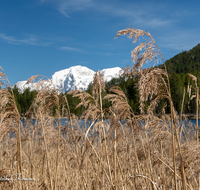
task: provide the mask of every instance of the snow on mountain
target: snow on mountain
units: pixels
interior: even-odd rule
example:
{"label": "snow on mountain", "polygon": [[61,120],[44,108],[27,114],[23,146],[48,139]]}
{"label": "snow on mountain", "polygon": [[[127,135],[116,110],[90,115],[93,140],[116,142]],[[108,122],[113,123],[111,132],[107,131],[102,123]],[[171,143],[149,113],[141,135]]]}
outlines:
{"label": "snow on mountain", "polygon": [[104,76],[104,80],[108,82],[113,78],[118,78],[119,77],[121,68],[117,67],[113,67],[115,68],[110,68],[101,70],[101,72]]}
{"label": "snow on mountain", "polygon": [[[73,66],[67,69],[62,70],[54,73],[52,76],[51,80],[56,89],[63,93],[78,89],[79,90],[87,90],[89,85],[93,80],[95,72],[87,67],[78,65],[79,66]],[[114,68],[110,68],[101,70],[101,72],[104,76],[104,80],[108,82],[109,81],[113,78],[115,78],[119,77],[121,68],[120,67],[116,67]],[[20,92],[23,92],[26,88],[30,88],[31,90],[35,90],[36,83],[32,84],[26,84],[27,81],[20,81],[16,83],[16,87],[18,88]]]}
{"label": "snow on mountain", "polygon": [[23,93],[28,87],[31,91],[33,90],[37,90],[35,89],[39,90],[42,88],[40,87],[52,88],[54,87],[51,80],[47,81],[43,81],[42,83],[31,83],[25,84],[28,82],[26,81],[20,81],[15,84],[12,88],[14,88],[15,85],[19,90],[20,93]]}
{"label": "snow on mountain", "polygon": [[16,86],[19,90],[19,92],[23,93],[28,87],[30,90],[35,90],[36,86],[36,84],[33,84],[29,83],[31,84],[27,84],[26,85],[27,81],[20,81],[15,84]]}
{"label": "snow on mountain", "polygon": [[93,77],[95,73],[94,71],[83,66],[74,66],[67,69],[56,72],[52,77],[52,81],[56,88],[60,90],[60,91],[64,93],[67,91],[69,92],[69,91],[78,89],[81,90],[87,90],[87,89],[89,85],[93,80]]}

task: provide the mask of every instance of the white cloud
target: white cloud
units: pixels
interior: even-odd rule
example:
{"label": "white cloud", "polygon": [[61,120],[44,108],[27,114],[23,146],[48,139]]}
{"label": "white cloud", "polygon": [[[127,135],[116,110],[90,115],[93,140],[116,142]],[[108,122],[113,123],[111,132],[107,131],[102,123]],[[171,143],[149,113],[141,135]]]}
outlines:
{"label": "white cloud", "polygon": [[192,48],[198,44],[199,42],[200,44],[200,39],[199,32],[195,30],[180,30],[182,31],[177,30],[175,31],[170,32],[172,33],[167,34],[160,39],[159,40],[159,46],[162,48],[166,48],[177,51],[181,52],[182,51],[188,50]]}
{"label": "white cloud", "polygon": [[158,4],[154,6],[150,4],[152,3],[147,1],[145,5],[139,2],[136,3],[130,3],[122,4],[121,6],[113,3],[112,5],[103,4],[96,7],[98,10],[111,15],[118,18],[125,18],[127,21],[127,23],[138,26],[146,28],[152,27],[153,28],[162,26],[166,26],[176,21],[174,18],[167,17],[163,17],[159,12],[163,5],[159,4]]}
{"label": "white cloud", "polygon": [[53,4],[53,5],[60,13],[69,18],[71,18],[70,15],[71,12],[82,10],[86,10],[85,9],[94,7],[94,5],[93,0],[40,0],[41,3],[48,3]]}
{"label": "white cloud", "polygon": [[172,22],[174,22],[174,20],[167,17],[164,19],[160,13],[158,16],[158,10],[160,10],[165,6],[161,3],[158,3],[154,4],[151,2],[142,3],[140,2],[133,2],[129,3],[125,2],[125,3],[117,1],[118,2],[112,1],[108,1],[100,0],[102,1],[88,0],[39,0],[42,1],[40,2],[53,4],[53,5],[60,13],[66,17],[71,18],[70,14],[73,12],[77,11],[88,10],[98,11],[98,12],[106,15],[110,15],[117,18],[125,18],[129,24],[140,25],[143,27],[157,27],[167,25]]}
{"label": "white cloud", "polygon": [[63,46],[58,49],[62,50],[66,51],[64,50],[71,51],[81,52],[82,51],[78,48],[76,48],[67,46]]}
{"label": "white cloud", "polygon": [[5,34],[0,33],[0,38],[7,42],[7,43],[12,44],[25,44],[39,46],[47,46],[53,43],[49,42],[42,42],[37,39],[34,35],[27,35],[29,36],[23,39],[19,39],[15,37],[11,36],[9,36]]}

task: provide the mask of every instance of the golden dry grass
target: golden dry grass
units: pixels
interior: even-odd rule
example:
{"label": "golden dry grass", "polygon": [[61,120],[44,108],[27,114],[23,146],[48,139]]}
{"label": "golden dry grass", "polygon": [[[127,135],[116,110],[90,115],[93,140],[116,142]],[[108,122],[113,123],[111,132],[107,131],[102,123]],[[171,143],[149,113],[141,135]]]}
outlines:
{"label": "golden dry grass", "polygon": [[[121,35],[128,35],[136,41],[140,36],[150,38],[150,42],[141,43],[132,53],[133,60],[135,65],[125,68],[125,74],[139,77],[138,87],[140,94],[140,107],[143,114],[144,101],[149,100],[148,114],[135,115],[129,104],[124,92],[118,87],[112,87],[109,94],[103,98],[111,102],[111,106],[103,110],[101,92],[106,88],[100,70],[95,74],[92,95],[82,91],[73,91],[69,93],[81,100],[77,107],[82,105],[87,108],[80,118],[85,120],[80,125],[80,119],[69,112],[69,106],[66,96],[58,95],[56,89],[48,88],[52,84],[47,80],[41,80],[41,76],[34,76],[28,82],[39,79],[38,93],[27,115],[22,124],[20,118],[9,82],[2,68],[0,74],[1,87],[0,92],[0,160],[0,189],[32,189],[36,190],[55,189],[70,189],[77,190],[81,189],[94,190],[98,189],[109,190],[119,189],[128,190],[138,190],[148,189],[152,190],[185,189],[200,189],[200,147],[196,140],[196,131],[191,123],[187,128],[184,122],[179,123],[179,118],[174,109],[170,91],[167,70],[151,69],[142,70],[142,65],[150,60],[156,60],[157,56],[162,56],[153,38],[149,33],[136,29],[127,29],[118,32],[117,37]],[[171,109],[171,116],[162,113],[160,118],[152,113],[161,98],[169,101]],[[56,110],[57,121],[52,116],[52,110]],[[60,123],[61,116],[66,123]],[[181,130],[182,135],[181,144],[179,140]],[[13,180],[2,181],[6,177]]]}
{"label": "golden dry grass", "polygon": [[[173,154],[171,146],[171,134],[169,126],[169,120],[163,114],[162,118],[144,116],[145,125],[137,126],[141,121],[141,117],[137,117],[128,120],[122,123],[118,118],[113,116],[104,123],[99,124],[99,127],[105,126],[106,130],[105,137],[100,130],[91,130],[86,139],[85,135],[87,128],[83,132],[82,128],[76,125],[73,130],[67,121],[67,128],[60,138],[59,149],[59,159],[56,189],[152,189],[174,189],[173,166]],[[56,177],[57,149],[58,144],[57,137],[58,131],[53,123],[53,119],[47,118],[42,121],[37,120],[37,124],[33,125],[28,119],[25,127],[21,131],[23,139],[22,146],[23,153],[22,158],[23,178],[34,178],[36,181],[24,181],[24,188],[33,189],[51,189],[50,178],[51,175],[53,189]],[[195,134],[193,127],[185,130],[184,140],[181,145],[182,152],[188,189],[196,189],[199,185],[199,181],[200,147],[196,145]],[[14,177],[17,173],[16,153],[17,147],[15,136],[12,139],[8,133],[1,142],[1,148],[0,155],[1,159],[0,168],[10,170]],[[180,161],[177,145],[176,148],[176,162],[178,186],[181,190],[181,182]],[[9,186],[10,190],[15,186],[20,187],[19,181],[13,180]],[[44,125],[46,140],[46,146],[44,142],[44,137],[41,133],[41,125]],[[3,190],[5,184],[1,182],[0,186]],[[66,127],[62,126],[61,131]],[[25,138],[29,133],[30,137]],[[113,134],[116,129],[116,135]],[[116,147],[113,145],[116,141]],[[48,159],[46,153],[48,150]]]}

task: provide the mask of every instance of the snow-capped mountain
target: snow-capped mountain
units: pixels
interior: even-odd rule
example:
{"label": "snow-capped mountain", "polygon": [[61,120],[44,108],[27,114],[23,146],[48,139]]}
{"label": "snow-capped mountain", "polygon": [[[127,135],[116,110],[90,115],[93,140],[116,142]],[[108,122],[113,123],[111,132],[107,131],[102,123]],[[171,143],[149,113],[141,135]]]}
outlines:
{"label": "snow-capped mountain", "polygon": [[[89,85],[93,80],[95,72],[87,67],[78,65],[79,66],[74,66],[54,73],[52,76],[51,80],[56,89],[63,93],[78,89],[79,90],[87,90]],[[101,72],[104,76],[104,81],[109,81],[113,78],[115,78],[119,77],[121,68],[119,67],[113,67],[115,68],[110,68],[101,70]],[[36,83],[32,84],[26,84],[27,81],[20,81],[15,84],[21,93],[22,92],[27,88],[29,88],[32,90],[36,89]]]}

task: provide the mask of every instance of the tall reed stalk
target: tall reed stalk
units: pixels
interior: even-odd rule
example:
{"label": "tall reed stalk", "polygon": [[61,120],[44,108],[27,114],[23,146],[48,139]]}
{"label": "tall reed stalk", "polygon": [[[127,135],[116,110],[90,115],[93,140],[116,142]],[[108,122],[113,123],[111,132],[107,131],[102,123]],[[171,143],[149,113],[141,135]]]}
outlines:
{"label": "tall reed stalk", "polygon": [[[21,123],[20,116],[16,103],[14,94],[11,86],[7,76],[4,71],[2,67],[0,65],[0,89],[1,99],[4,101],[1,101],[1,118],[0,116],[1,121],[1,129],[3,128],[8,128],[6,129],[5,129],[5,133],[0,135],[6,136],[5,135],[10,132],[9,127],[13,125],[17,136],[17,149],[16,153],[17,157],[17,173],[21,175],[22,179],[23,178],[22,167],[22,154],[21,135]],[[22,184],[22,188],[23,190],[23,186]]]}
{"label": "tall reed stalk", "polygon": [[[187,189],[186,180],[185,182],[184,162],[183,164],[181,149],[179,145],[179,140],[177,135],[176,126],[174,126],[175,121],[176,123],[175,117],[174,108],[172,100],[171,95],[170,83],[166,65],[162,55],[152,35],[142,30],[138,29],[128,28],[124,30],[118,31],[116,37],[123,35],[127,35],[131,38],[135,38],[134,39],[133,43],[135,43],[139,37],[144,37],[142,38],[148,37],[142,43],[133,50],[131,54],[132,56],[132,60],[135,64],[135,65],[124,68],[124,74],[130,76],[141,76],[141,84],[146,83],[145,86],[139,86],[140,94],[141,107],[141,111],[143,111],[143,104],[144,100],[151,99],[157,94],[157,98],[154,99],[149,107],[149,113],[152,112],[151,108],[154,108],[160,98],[166,98],[169,100],[171,113],[171,131],[172,141],[174,176],[175,190],[178,190],[177,184],[176,163],[175,156],[176,158],[175,148],[175,144],[174,133],[175,131],[176,139],[178,144],[181,163],[182,185],[184,190]],[[164,64],[164,70],[156,69],[150,69],[146,71],[143,71],[142,68],[145,63],[154,61],[154,65],[157,61],[159,56]],[[157,81],[153,80],[154,76]],[[164,77],[166,78],[166,83],[164,78]],[[162,90],[164,86],[165,90]],[[149,87],[152,86],[152,89]],[[147,82],[145,81],[150,80]],[[151,83],[154,82],[154,84]]]}
{"label": "tall reed stalk", "polygon": [[180,133],[180,145],[181,143],[181,138],[183,129],[182,122],[182,118],[183,114],[182,116],[183,112],[183,109],[185,97],[185,88],[184,86],[183,96],[181,108],[180,121],[180,128],[181,126]]}
{"label": "tall reed stalk", "polygon": [[198,146],[199,142],[199,131],[198,133],[199,129],[198,121],[199,113],[198,115],[199,101],[199,88],[196,83],[196,141]]}
{"label": "tall reed stalk", "polygon": [[[197,77],[196,77],[193,75],[189,73],[188,74],[191,80],[192,79],[194,82],[194,86],[193,84],[189,85],[188,83],[189,90],[188,88],[189,94],[190,101],[189,99],[190,102],[193,98],[196,98],[196,142],[198,146],[199,142],[199,136],[198,132],[199,128],[198,123],[198,119],[199,115],[198,117],[199,100],[199,88],[197,84]],[[191,92],[191,87],[193,87],[195,92],[192,96]]]}

